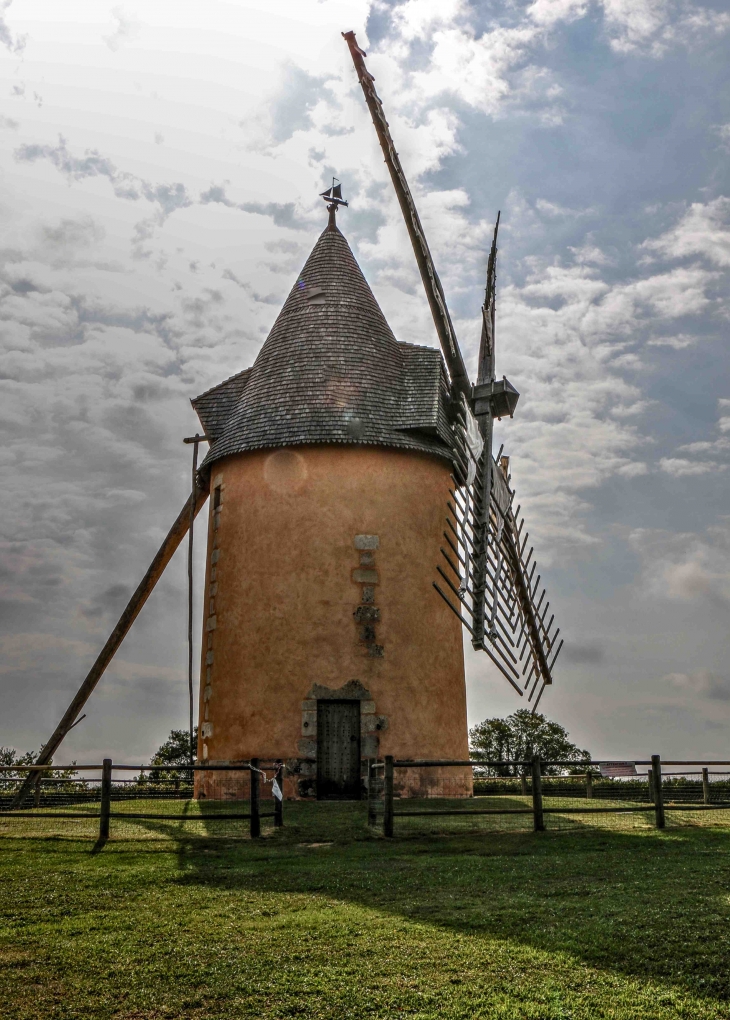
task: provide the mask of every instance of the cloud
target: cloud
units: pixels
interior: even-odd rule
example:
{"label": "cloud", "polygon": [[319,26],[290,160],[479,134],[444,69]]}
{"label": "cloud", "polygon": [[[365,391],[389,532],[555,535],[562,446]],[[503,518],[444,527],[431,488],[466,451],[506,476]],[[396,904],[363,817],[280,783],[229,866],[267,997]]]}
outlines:
{"label": "cloud", "polygon": [[576,643],[566,640],[562,653],[562,657],[564,661],[579,665],[586,665],[597,664],[605,660],[605,649],[598,643]]}
{"label": "cloud", "polygon": [[606,31],[612,49],[620,53],[642,53],[657,58],[665,54],[670,47],[680,45],[691,47],[701,44],[705,40],[727,31],[730,26],[730,14],[701,7],[686,0],[601,0]]}
{"label": "cloud", "polygon": [[168,183],[154,183],[130,173],[120,171],[112,161],[94,149],[87,149],[82,157],[75,156],[69,152],[65,138],[60,134],[57,146],[38,144],[24,144],[15,149],[15,159],[19,162],[34,162],[46,159],[70,181],[80,181],[87,178],[106,177],[111,183],[116,197],[137,202],[141,197],[159,206],[159,217],[163,220],[174,211],[191,205],[192,201],[184,185],[180,182]]}
{"label": "cloud", "polygon": [[298,213],[295,202],[282,203],[272,202],[247,202],[237,203],[229,198],[224,185],[211,185],[205,192],[201,193],[199,200],[201,204],[219,204],[253,214],[270,217],[275,225],[295,230],[309,229],[311,224]]}
{"label": "cloud", "polygon": [[698,669],[689,674],[683,673],[671,673],[664,676],[661,681],[681,691],[685,691],[695,697],[706,698],[711,700],[730,701],[730,676],[723,676],[706,669]]}
{"label": "cloud", "polygon": [[231,269],[227,269],[222,272],[222,277],[234,283],[239,287],[251,295],[252,298],[257,302],[270,305],[277,306],[281,305],[282,301],[281,295],[275,294],[262,295],[248,283],[241,280]]}
{"label": "cloud", "polygon": [[428,51],[428,62],[403,73],[402,87],[408,100],[421,104],[448,94],[478,110],[495,115],[508,100],[534,104],[548,119],[559,120],[560,91],[546,68],[537,68],[531,61],[534,51],[545,46],[556,26],[582,17],[587,9],[582,0],[568,0],[558,3],[539,0],[511,18],[496,19],[484,32],[478,26],[474,6],[463,0],[448,0],[442,3],[409,0],[392,8],[391,20],[392,30],[381,48],[404,63],[405,51],[416,43]]}
{"label": "cloud", "polygon": [[703,257],[713,265],[725,268],[730,267],[730,199],[722,195],[707,203],[693,203],[674,227],[657,238],[644,241],[640,248],[665,257],[675,259],[693,255]]}
{"label": "cloud", "polygon": [[730,123],[725,124],[713,125],[712,129],[719,139],[719,145],[724,151],[730,153]]}
{"label": "cloud", "polygon": [[139,38],[140,32],[140,24],[134,17],[126,14],[121,6],[117,6],[111,10],[112,16],[116,23],[111,33],[102,37],[108,48],[114,52],[118,51],[121,45],[126,42],[132,42]]}
{"label": "cloud", "polygon": [[696,476],[727,470],[727,465],[706,461],[697,461],[678,458],[669,458],[665,457],[660,459],[659,466],[661,470],[675,477]]}
{"label": "cloud", "polygon": [[[712,440],[702,440],[684,444],[678,447],[676,452],[692,455],[692,459],[674,457],[661,459],[659,465],[661,470],[678,477],[724,472],[728,467],[727,455],[730,451],[730,438],[723,433],[730,431],[730,417],[724,415],[724,411],[730,409],[730,401],[722,398],[718,400],[719,417],[716,428],[720,434]],[[726,457],[725,463],[720,459],[706,459],[709,457],[720,458]]]}
{"label": "cloud", "polygon": [[697,344],[698,338],[689,334],[681,333],[673,336],[664,336],[652,338],[647,341],[647,346],[666,347],[677,350],[682,350]]}
{"label": "cloud", "polygon": [[105,230],[99,223],[90,216],[84,216],[76,219],[62,218],[56,226],[44,225],[41,229],[41,233],[44,244],[52,249],[72,249],[89,247],[102,241],[105,236]]}
{"label": "cloud", "polygon": [[[583,209],[572,209],[556,203],[550,202],[539,197],[535,202],[535,207],[540,213],[549,218],[578,217],[590,215],[596,212],[592,208]],[[586,249],[579,249],[580,253],[584,256],[584,261],[592,261],[585,258],[586,253]],[[606,256],[601,253],[599,257],[603,261]],[[594,257],[594,262],[597,249],[593,249]]]}
{"label": "cloud", "polygon": [[5,19],[5,12],[12,5],[12,0],[0,0],[0,42],[9,52],[21,54],[24,50],[28,39],[27,35],[19,36],[14,36]]}
{"label": "cloud", "polygon": [[730,601],[730,520],[724,519],[701,532],[673,533],[658,529],[637,529],[630,534],[629,542],[639,558],[642,569],[641,586],[657,599],[693,603],[705,603],[726,612]]}
{"label": "cloud", "polygon": [[282,70],[283,80],[280,89],[269,105],[271,120],[271,138],[278,144],[290,138],[297,131],[311,128],[313,123],[311,114],[314,108],[323,100],[332,105],[336,105],[336,98],[331,89],[327,88],[328,77],[312,75],[290,62],[285,64]]}
{"label": "cloud", "polygon": [[12,118],[0,115],[0,128],[7,130],[17,130],[20,126],[18,121],[17,121]]}
{"label": "cloud", "polygon": [[154,251],[147,245],[155,235],[156,229],[162,226],[170,215],[177,210],[191,206],[194,202],[182,182],[155,183],[128,172],[122,171],[108,158],[95,149],[87,149],[82,157],[73,155],[69,150],[65,138],[60,134],[57,146],[45,144],[27,143],[20,146],[14,152],[16,161],[31,163],[47,159],[70,183],[97,177],[107,178],[111,184],[115,196],[123,200],[136,202],[143,199],[157,207],[153,216],[142,219],[135,224],[131,240],[132,256],[135,260],[150,260]]}
{"label": "cloud", "polygon": [[0,674],[11,674],[37,668],[52,668],[54,661],[59,657],[87,658],[95,649],[93,645],[78,640],[74,640],[46,633],[16,633],[12,635],[0,636]]}
{"label": "cloud", "polygon": [[[68,151],[65,137],[59,135],[59,144],[55,146],[36,144],[22,144],[15,152],[15,159],[20,162],[34,162],[44,159],[49,161],[70,180],[80,180],[91,177],[103,176],[115,183],[120,175],[116,167],[108,158],[104,157],[96,150],[86,150],[84,157],[75,157]],[[123,197],[132,197],[125,193]]]}
{"label": "cloud", "polygon": [[[335,93],[327,84],[334,76],[312,74],[288,59],[281,67],[279,84],[256,114],[240,122],[249,148],[265,152],[288,141],[298,132],[306,132],[314,127],[317,113],[331,120],[332,114],[340,105]],[[319,125],[320,131],[331,136],[351,133],[352,127],[331,123]]]}
{"label": "cloud", "polygon": [[238,208],[249,213],[270,217],[275,225],[295,230],[302,230],[310,228],[310,224],[297,213],[295,203],[282,203],[270,202],[266,203],[256,202],[239,203]]}

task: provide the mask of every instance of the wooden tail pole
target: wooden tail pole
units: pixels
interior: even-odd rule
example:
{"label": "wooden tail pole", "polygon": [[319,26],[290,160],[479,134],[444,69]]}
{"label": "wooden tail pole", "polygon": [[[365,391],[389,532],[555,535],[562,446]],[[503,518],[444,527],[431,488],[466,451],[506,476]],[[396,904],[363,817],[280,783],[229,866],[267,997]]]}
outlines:
{"label": "wooden tail pole", "polygon": [[[74,724],[81,710],[90,696],[154,588],[161,575],[189,529],[191,516],[191,505],[196,516],[207,499],[208,489],[198,486],[196,499],[189,498],[162,544],[144,577],[128,603],[118,622],[89,672],[50,738],[45,744],[35,763],[40,766],[48,764],[68,732]],[[35,780],[34,772],[29,772],[15,796],[10,809],[20,808]]]}
{"label": "wooden tail pole", "polygon": [[189,699],[189,746],[190,766],[194,764],[195,757],[194,736],[194,707],[193,660],[194,645],[193,638],[194,616],[194,589],[193,566],[195,509],[198,488],[197,477],[197,465],[199,440],[204,439],[196,434],[193,442],[192,479],[188,534],[188,561],[187,565],[188,581],[188,677]]}

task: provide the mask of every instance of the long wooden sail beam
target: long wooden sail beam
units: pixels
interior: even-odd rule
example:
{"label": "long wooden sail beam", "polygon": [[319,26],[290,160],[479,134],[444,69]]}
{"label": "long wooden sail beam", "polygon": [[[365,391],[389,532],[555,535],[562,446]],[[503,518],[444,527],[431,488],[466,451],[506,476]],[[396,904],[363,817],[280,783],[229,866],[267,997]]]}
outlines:
{"label": "long wooden sail beam", "polygon": [[[195,496],[191,494],[158,551],[144,577],[128,603],[118,622],[50,738],[45,744],[35,763],[39,765],[48,764],[77,718],[153,590],[170,560],[190,528],[192,522],[208,498],[208,487],[199,476]],[[16,808],[21,806],[35,781],[37,775],[31,771],[23,782],[10,807]]]}
{"label": "long wooden sail beam", "polygon": [[482,322],[477,383],[481,384],[495,380],[495,330],[497,238],[501,213],[497,217],[494,230],[492,245],[488,259],[485,298],[482,310]]}
{"label": "long wooden sail beam", "polygon": [[358,46],[354,31],[342,33],[348,45],[353,61],[381,146],[404,218],[414,251],[446,364],[453,383],[467,399],[471,400],[471,385],[458,344],[452,321],[447,308],[444,294],[415,204],[391,136],[381,101],[375,89],[373,76],[368,72],[364,62],[365,52]]}
{"label": "long wooden sail beam", "polygon": [[[479,475],[480,485],[478,495],[481,505],[481,512],[477,514],[477,536],[474,549],[476,576],[474,584],[474,626],[475,632],[472,636],[472,643],[475,648],[483,647],[485,636],[486,578],[486,564],[493,467],[492,449],[494,416],[489,402],[485,402],[482,412],[477,418],[484,443]],[[486,384],[495,380],[495,309],[497,238],[500,214],[498,214],[488,261],[484,304],[482,308],[482,319],[477,384]]]}

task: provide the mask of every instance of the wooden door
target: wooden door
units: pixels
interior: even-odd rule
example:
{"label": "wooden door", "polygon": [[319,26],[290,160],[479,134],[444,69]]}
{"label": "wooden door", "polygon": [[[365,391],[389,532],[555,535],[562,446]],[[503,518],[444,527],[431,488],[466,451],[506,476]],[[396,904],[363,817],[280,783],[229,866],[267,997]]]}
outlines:
{"label": "wooden door", "polygon": [[360,767],[360,702],[356,700],[319,700],[317,704],[317,794],[319,799],[359,799],[361,790]]}

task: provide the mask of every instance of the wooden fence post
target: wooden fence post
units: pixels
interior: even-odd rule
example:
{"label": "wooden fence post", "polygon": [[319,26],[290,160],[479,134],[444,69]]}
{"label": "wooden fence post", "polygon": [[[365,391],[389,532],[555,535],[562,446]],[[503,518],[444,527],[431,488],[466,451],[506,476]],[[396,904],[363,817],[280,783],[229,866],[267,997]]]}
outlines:
{"label": "wooden fence post", "polygon": [[653,803],[654,801],[654,796],[653,773],[651,767],[647,773],[649,801]]}
{"label": "wooden fence post", "polygon": [[662,777],[660,755],[651,755],[652,765],[652,777],[653,795],[655,810],[655,822],[656,828],[661,829],[665,828],[665,817],[663,801],[662,781]]}
{"label": "wooden fence post", "polygon": [[521,788],[521,796],[528,796],[527,779],[526,775],[523,772],[520,776]]}
{"label": "wooden fence post", "polygon": [[708,767],[703,767],[702,772],[703,803],[707,805],[710,803],[710,795],[709,772]]}
{"label": "wooden fence post", "polygon": [[541,765],[539,756],[534,756],[531,764],[532,776],[532,791],[533,807],[534,831],[545,831],[545,827],[543,811]]}
{"label": "wooden fence post", "polygon": [[110,826],[111,793],[112,771],[112,760],[106,757],[103,761],[101,783],[100,823],[99,828],[99,841],[105,841],[109,838]]}
{"label": "wooden fence post", "polygon": [[586,775],[586,799],[593,799],[593,778],[592,773],[588,772]]}
{"label": "wooden fence post", "polygon": [[250,834],[251,838],[256,838],[260,837],[260,819],[259,796],[259,758],[251,758],[249,771],[250,777]]}
{"label": "wooden fence post", "polygon": [[377,807],[375,783],[376,781],[376,769],[374,760],[369,760],[368,765],[368,826],[373,827],[377,824]]}
{"label": "wooden fence post", "polygon": [[283,788],[284,762],[278,763],[275,780],[281,792],[281,800],[274,795],[274,827],[283,827]]}
{"label": "wooden fence post", "polygon": [[394,782],[394,777],[393,756],[386,755],[384,761],[385,761],[384,774],[384,803],[383,834],[387,837],[393,837],[394,831],[394,809],[393,804]]}

